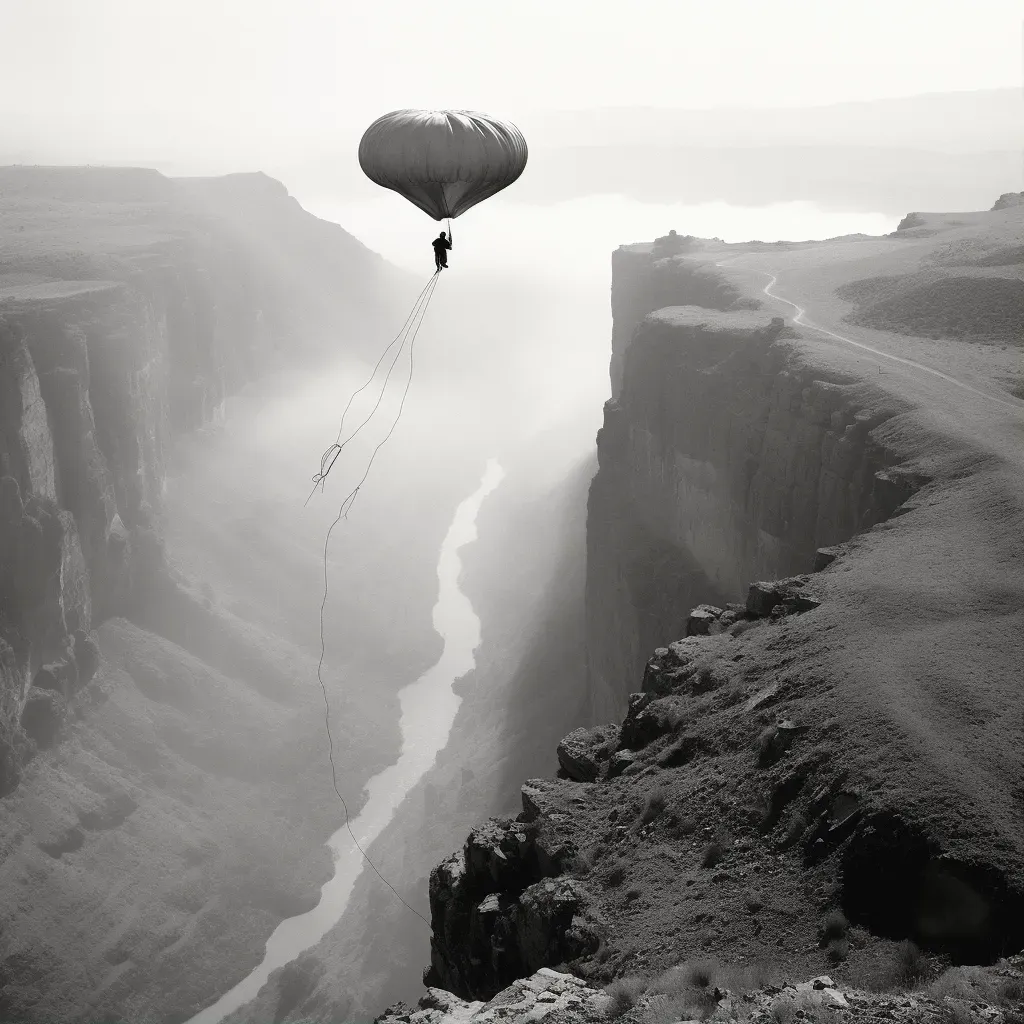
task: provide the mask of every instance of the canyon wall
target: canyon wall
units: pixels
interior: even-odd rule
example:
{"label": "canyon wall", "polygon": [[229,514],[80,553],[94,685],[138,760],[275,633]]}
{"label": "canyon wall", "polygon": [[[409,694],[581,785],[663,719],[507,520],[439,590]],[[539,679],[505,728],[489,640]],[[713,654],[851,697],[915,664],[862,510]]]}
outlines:
{"label": "canyon wall", "polygon": [[0,272],[0,795],[13,789],[34,746],[50,744],[68,711],[67,702],[90,679],[99,658],[89,628],[112,616],[127,614],[138,597],[138,583],[160,563],[159,515],[169,446],[174,435],[211,421],[226,396],[261,374],[336,341],[376,314],[397,278],[384,262],[339,228],[303,211],[282,185],[260,174],[176,181],[144,169],[0,168],[0,210],[4,231]]}
{"label": "canyon wall", "polygon": [[859,408],[849,381],[805,365],[786,342],[783,322],[741,296],[712,266],[696,264],[684,256],[660,256],[656,246],[635,245],[618,249],[613,260],[612,398],[607,404],[597,443],[599,468],[588,495],[586,629],[591,722],[618,719],[651,651],[682,636],[688,611],[702,601],[741,602],[749,582],[813,570],[818,549],[839,543],[885,519],[910,494],[910,484],[885,472],[892,460],[868,435],[878,421]]}

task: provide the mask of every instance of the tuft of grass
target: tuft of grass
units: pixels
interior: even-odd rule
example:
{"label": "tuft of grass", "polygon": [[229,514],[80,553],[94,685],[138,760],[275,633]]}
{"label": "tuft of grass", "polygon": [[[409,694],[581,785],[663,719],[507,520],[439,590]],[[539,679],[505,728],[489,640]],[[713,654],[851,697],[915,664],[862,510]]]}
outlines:
{"label": "tuft of grass", "polygon": [[717,1000],[715,981],[720,969],[714,961],[700,961],[678,965],[664,972],[653,981],[648,991],[656,997],[651,1003],[649,1015],[645,1016],[645,1024],[665,1024],[682,1019],[704,1018],[714,1010]]}
{"label": "tuft of grass", "polygon": [[680,964],[665,971],[651,982],[647,991],[647,1003],[641,1015],[643,1024],[671,1024],[683,1020],[706,1020],[716,1013],[721,990],[727,991],[735,997],[760,991],[775,978],[771,972],[759,965],[736,967],[724,966],[711,959]]}
{"label": "tuft of grass", "polygon": [[686,977],[688,986],[695,989],[708,989],[712,987],[718,971],[717,965],[712,961],[702,961],[689,965],[686,969]]}
{"label": "tuft of grass", "polygon": [[607,887],[616,887],[622,884],[625,878],[628,864],[624,857],[618,856],[611,863],[611,865],[605,877],[605,883]]}
{"label": "tuft of grass", "polygon": [[802,1022],[814,1022],[814,1024],[828,1024],[836,1019],[833,1012],[822,1003],[820,999],[807,992],[796,996],[781,996],[774,1000],[769,1011],[771,1020],[776,1024],[789,1024],[798,1019]]}
{"label": "tuft of grass", "polygon": [[790,816],[787,823],[782,845],[784,849],[789,848],[797,842],[806,830],[809,824],[808,820],[804,814],[800,811],[794,811]]}
{"label": "tuft of grass", "polygon": [[669,996],[677,996],[686,991],[688,987],[685,971],[685,965],[679,965],[666,970],[653,981],[650,987],[652,993]]}
{"label": "tuft of grass", "polygon": [[1009,1006],[1024,1006],[1024,978],[1002,978],[997,986],[996,999]]}
{"label": "tuft of grass", "polygon": [[694,834],[699,829],[699,821],[694,817],[689,815],[685,815],[681,817],[673,817],[671,828],[673,833],[679,836],[686,836]]}
{"label": "tuft of grass", "polygon": [[774,1024],[791,1024],[795,1017],[797,1008],[793,1000],[786,998],[773,1000],[769,1010],[771,1019]]}
{"label": "tuft of grass", "polygon": [[712,842],[704,851],[702,855],[701,863],[704,868],[710,868],[715,866],[723,860],[726,852],[725,848],[720,842]]}
{"label": "tuft of grass", "polygon": [[849,940],[844,936],[831,938],[826,945],[826,957],[831,964],[836,965],[843,962],[848,958],[849,952]]}
{"label": "tuft of grass", "polygon": [[659,786],[648,793],[638,821],[643,825],[649,824],[662,814],[668,804],[668,793],[665,787]]}
{"label": "tuft of grass", "polygon": [[827,941],[832,939],[843,938],[848,934],[849,928],[849,922],[844,913],[840,910],[833,910],[823,919],[822,926],[822,940]]}
{"label": "tuft of grass", "polygon": [[912,940],[904,940],[897,948],[896,953],[894,975],[897,983],[909,987],[917,985],[931,977],[934,972],[930,961],[917,945]]}
{"label": "tuft of grass", "polygon": [[754,744],[757,755],[759,766],[767,766],[772,760],[775,754],[775,742],[779,733],[778,728],[772,724],[759,731]]}
{"label": "tuft of grass", "polygon": [[613,982],[605,988],[605,992],[610,998],[608,1010],[609,1016],[613,1019],[621,1018],[632,1009],[647,990],[647,981],[639,976],[627,976]]}
{"label": "tuft of grass", "polygon": [[774,981],[774,972],[760,963],[745,966],[721,967],[717,972],[715,982],[718,988],[727,990],[735,995],[744,995],[762,990]]}
{"label": "tuft of grass", "polygon": [[1024,1005],[1024,979],[1016,978],[994,977],[978,966],[954,966],[943,971],[929,983],[925,990],[928,996],[940,1002],[945,999],[967,1003],[982,1002],[1010,1007]]}
{"label": "tuft of grass", "polygon": [[692,761],[697,752],[699,745],[699,740],[697,736],[688,734],[681,737],[668,748],[659,758],[659,763],[662,767],[669,768],[682,767]]}
{"label": "tuft of grass", "polygon": [[941,1008],[935,1020],[940,1024],[972,1024],[973,1019],[969,1006],[962,1002],[950,1002]]}
{"label": "tuft of grass", "polygon": [[577,852],[568,863],[566,867],[566,873],[573,877],[582,878],[590,874],[593,867],[592,858],[592,853],[587,852]]}
{"label": "tuft of grass", "polygon": [[688,1017],[687,1008],[681,1000],[663,995],[658,995],[649,999],[640,1014],[641,1024],[674,1024]]}

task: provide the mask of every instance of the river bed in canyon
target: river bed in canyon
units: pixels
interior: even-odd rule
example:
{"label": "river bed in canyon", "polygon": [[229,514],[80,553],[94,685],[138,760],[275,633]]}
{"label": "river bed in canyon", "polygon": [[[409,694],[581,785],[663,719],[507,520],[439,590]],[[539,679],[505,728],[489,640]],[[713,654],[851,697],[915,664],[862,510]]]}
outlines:
{"label": "river bed in canyon", "polygon": [[268,941],[263,961],[250,975],[196,1017],[189,1024],[214,1024],[254,997],[273,971],[316,943],[339,919],[365,862],[361,851],[373,842],[390,820],[398,805],[433,763],[438,751],[445,745],[460,702],[451,685],[474,667],[474,652],[480,640],[480,622],[470,602],[458,587],[462,568],[459,550],[476,539],[476,517],[483,502],[499,485],[504,474],[498,461],[491,459],[476,490],[458,506],[440,550],[437,567],[439,595],[433,610],[433,624],[445,644],[439,660],[419,678],[400,692],[402,748],[398,760],[367,783],[368,800],[361,813],[339,829],[328,841],[336,864],[332,879],[323,887],[319,904],[311,912],[282,921]]}

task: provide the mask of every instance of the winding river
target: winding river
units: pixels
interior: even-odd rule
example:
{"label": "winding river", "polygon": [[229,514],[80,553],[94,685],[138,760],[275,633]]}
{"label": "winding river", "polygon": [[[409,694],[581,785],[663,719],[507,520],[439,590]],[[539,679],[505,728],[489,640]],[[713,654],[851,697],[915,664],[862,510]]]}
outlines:
{"label": "winding river", "polygon": [[[474,652],[480,641],[480,623],[467,597],[458,589],[462,565],[458,550],[476,539],[476,517],[483,502],[500,484],[505,472],[495,459],[489,461],[477,490],[459,505],[440,550],[438,563],[439,595],[433,610],[433,625],[444,641],[443,653],[433,666],[399,693],[402,745],[399,760],[367,782],[368,799],[361,813],[350,824],[363,849],[367,849],[388,824],[401,802],[431,766],[446,743],[461,700],[453,693],[453,683],[474,667]],[[264,957],[259,966],[215,1003],[191,1019],[187,1024],[215,1024],[254,998],[272,973],[318,942],[341,917],[365,863],[344,824],[328,840],[335,860],[335,874],[322,888],[319,904],[310,912],[283,921],[268,939]]]}

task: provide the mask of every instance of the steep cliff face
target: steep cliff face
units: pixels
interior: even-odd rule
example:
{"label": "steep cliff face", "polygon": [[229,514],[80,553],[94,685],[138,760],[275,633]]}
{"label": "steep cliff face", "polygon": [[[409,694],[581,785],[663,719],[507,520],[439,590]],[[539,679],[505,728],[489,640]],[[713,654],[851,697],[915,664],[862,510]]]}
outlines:
{"label": "steep cliff face", "polygon": [[175,433],[209,422],[227,395],[285,358],[291,346],[313,347],[376,312],[386,290],[395,283],[383,261],[341,230],[302,211],[281,185],[262,175],[173,181],[150,171],[67,168],[8,168],[0,170],[0,398],[0,794],[10,791],[33,744],[51,743],[70,698],[89,680],[96,658],[88,630],[111,615],[126,614],[137,594],[137,584],[161,559],[158,523],[168,447]]}
{"label": "steep cliff face", "polygon": [[[851,378],[806,365],[785,342],[782,318],[738,307],[749,304],[710,267],[698,267],[682,258],[660,259],[636,246],[615,253],[613,367],[622,366],[618,395],[607,403],[598,441],[599,468],[589,494],[586,604],[589,687],[593,722],[616,718],[650,651],[680,635],[689,608],[702,601],[740,601],[749,580],[789,575],[814,569],[817,549],[840,542],[886,518],[911,493],[913,482],[886,470],[894,461],[869,434],[882,418],[862,409]],[[658,299],[671,305],[647,313]]]}
{"label": "steep cliff face", "polygon": [[618,397],[622,387],[626,355],[636,326],[645,315],[663,307],[678,305],[694,305],[725,311],[759,308],[759,302],[744,295],[707,264],[687,259],[682,253],[688,246],[683,236],[665,236],[654,243],[623,246],[613,252],[611,298],[613,325],[610,371],[613,399]]}

